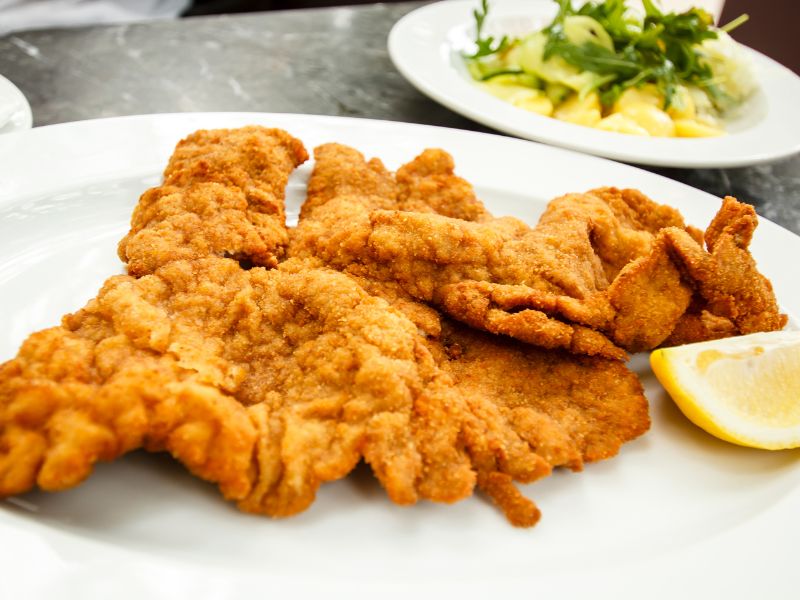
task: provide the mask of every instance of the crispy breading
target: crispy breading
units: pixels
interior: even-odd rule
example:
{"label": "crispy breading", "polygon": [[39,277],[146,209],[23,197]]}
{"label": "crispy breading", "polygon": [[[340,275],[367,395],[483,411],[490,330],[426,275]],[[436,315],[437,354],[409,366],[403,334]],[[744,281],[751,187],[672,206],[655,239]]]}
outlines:
{"label": "crispy breading", "polygon": [[397,188],[397,200],[395,208],[405,211],[433,213],[469,221],[484,221],[493,218],[475,195],[472,184],[454,174],[455,165],[452,156],[440,149],[426,149],[415,159],[399,168],[396,174]]}
{"label": "crispy breading", "polygon": [[[524,379],[557,370],[562,359],[591,379],[594,369],[589,358],[583,368],[571,357],[553,357],[540,364],[513,356],[513,350],[495,349],[484,356],[490,377],[482,388],[465,376],[475,358],[472,339],[449,328],[446,346],[425,339],[410,320],[342,274],[293,260],[274,270],[242,269],[231,259],[175,261],[140,279],[114,276],[82,311],[64,318],[63,326],[32,335],[17,357],[0,368],[0,495],[20,493],[36,485],[53,491],[81,483],[97,460],[110,460],[139,446],[154,451],[167,450],[199,476],[219,483],[224,494],[245,510],[284,517],[306,509],[321,483],[343,477],[362,459],[368,462],[394,502],[408,504],[420,498],[450,502],[466,497],[478,479],[517,525],[532,525],[538,518],[538,508],[514,491],[511,481],[530,482],[548,474],[554,465],[580,466],[584,453],[572,431],[531,404],[523,407],[523,398],[494,375],[509,360],[520,361],[514,372]],[[632,393],[647,410],[640,392],[603,381],[604,397]],[[608,444],[622,442],[610,435]]]}
{"label": "crispy breading", "polygon": [[[309,180],[306,198],[301,207],[300,218],[306,217],[318,206],[324,205],[333,198],[344,195],[354,195],[385,199],[387,207],[394,206],[398,192],[397,185],[392,175],[378,158],[373,158],[367,163],[358,151],[342,144],[328,143],[317,147],[314,151],[315,164],[314,169],[316,176]],[[352,168],[355,164],[359,168]]]}
{"label": "crispy breading", "polygon": [[[709,252],[705,252],[680,232],[670,231],[672,253],[688,279],[694,284],[697,302],[694,310],[708,315],[718,323],[712,326],[710,317],[705,319],[705,328],[712,336],[726,326],[719,321],[726,319],[736,334],[744,334],[781,329],[787,324],[787,316],[779,312],[771,282],[758,271],[757,266],[748,249],[758,222],[754,208],[731,197],[725,197],[721,208],[705,232],[705,241]],[[709,339],[709,334],[697,332],[692,340],[684,336],[684,343]]]}
{"label": "crispy breading", "polygon": [[[515,525],[530,526],[539,519],[539,509],[519,492],[514,483],[534,481],[550,473],[554,467],[581,468],[584,462],[613,456],[622,444],[642,434],[649,426],[648,407],[637,378],[618,361],[569,355],[530,347],[513,340],[471,331],[455,322],[442,321],[437,311],[408,294],[402,280],[394,280],[369,261],[343,260],[363,253],[367,243],[362,226],[376,209],[394,209],[410,195],[401,191],[393,198],[374,193],[358,196],[347,180],[359,181],[372,171],[370,163],[352,149],[337,145],[328,145],[315,149],[316,164],[308,185],[313,206],[304,212],[296,230],[292,230],[289,254],[308,257],[338,265],[365,290],[384,299],[415,323],[440,368],[450,374],[459,397],[466,399],[461,418],[466,425],[464,437],[479,487],[488,494]],[[457,190],[451,194],[442,182],[442,171],[453,173],[451,163],[443,169],[421,169],[420,161],[430,161],[435,155],[428,151],[398,171],[398,175],[412,171],[424,174],[413,180],[415,208],[428,214],[451,209],[454,204],[440,200],[465,195],[460,181],[449,180]],[[336,221],[346,210],[350,210],[350,228],[336,228]],[[509,227],[517,227],[517,221],[507,220]],[[383,183],[383,190],[392,190],[391,184]],[[312,191],[324,189],[324,196]],[[527,463],[535,468],[519,468]]]}
{"label": "crispy breading", "polygon": [[82,311],[64,318],[63,326],[32,335],[17,356],[0,369],[0,495],[19,494],[35,485],[50,490],[69,488],[86,477],[97,460],[110,460],[137,447],[169,451],[197,475],[218,483],[226,497],[238,500],[242,509],[281,517],[307,508],[321,483],[344,476],[364,458],[395,502],[408,504],[421,497],[450,502],[470,494],[475,477],[460,437],[465,426],[454,412],[459,405],[448,376],[438,368],[412,323],[341,274],[292,262],[271,272],[257,267],[244,272],[233,260],[210,258],[193,261],[175,261],[140,279],[114,276]]}
{"label": "crispy breading", "polygon": [[[35,485],[46,490],[62,490],[78,484],[90,474],[94,462],[111,460],[138,447],[169,451],[199,477],[218,483],[225,497],[242,498],[251,488],[248,474],[256,431],[244,408],[226,390],[242,375],[224,365],[193,367],[190,358],[180,351],[186,336],[178,335],[161,303],[169,296],[169,283],[154,275],[137,280],[125,275],[109,278],[97,298],[76,314],[64,317],[62,326],[35,333],[24,342],[16,358],[0,366],[0,496],[22,493]],[[203,352],[190,346],[186,354]]]}
{"label": "crispy breading", "polygon": [[[94,464],[139,448],[168,452],[247,511],[281,517],[307,509],[321,484],[346,476],[361,460],[368,463],[394,503],[410,504],[422,499],[453,503],[481,487],[516,526],[532,526],[540,511],[516,486],[545,477],[557,466],[580,470],[586,462],[608,458],[650,426],[641,384],[620,360],[625,352],[666,342],[780,328],[783,324],[769,282],[759,274],[747,249],[757,221],[753,209],[728,198],[705,234],[685,225],[677,211],[658,205],[636,191],[605,188],[554,200],[534,229],[516,219],[491,217],[443,150],[427,150],[392,176],[378,159],[367,161],[355,150],[335,143],[319,147],[299,225],[291,234],[287,260],[282,194],[291,170],[307,158],[301,143],[280,130],[251,127],[235,130],[200,131],[180,143],[165,172],[164,185],[144,193],[119,251],[131,274],[109,278],[96,298],[54,328],[30,335],[15,358],[0,366],[0,497],[38,487],[52,491],[74,486],[90,474]],[[437,308],[468,324],[503,336],[473,330],[440,315]]]}
{"label": "crispy breading", "polygon": [[254,265],[275,266],[282,255],[287,241],[284,204],[284,192],[290,173],[308,157],[302,143],[282,130],[252,126],[233,130],[203,130],[193,133],[179,143],[165,170],[163,184],[144,192],[133,212],[130,231],[119,244],[118,253],[132,275],[144,275],[171,261],[216,256],[245,260]]}
{"label": "crispy breading", "polygon": [[[383,282],[357,275],[352,265],[345,271],[368,292],[385,299],[417,325],[438,365],[452,376],[458,396],[467,399],[465,421],[481,423],[482,439],[468,444],[479,487],[488,494],[515,526],[532,526],[540,518],[539,508],[517,490],[516,482],[530,482],[545,476],[556,466],[580,470],[583,464],[615,456],[623,444],[645,433],[650,425],[648,406],[638,379],[619,361],[539,349],[508,338],[489,335],[440,317],[436,311],[410,297],[392,282]],[[533,476],[513,469],[505,457],[509,451],[477,453],[474,448],[520,448],[520,439],[529,446],[516,456],[532,452],[542,460]]]}
{"label": "crispy breading", "polygon": [[648,406],[638,379],[619,361],[595,357],[577,356],[564,352],[539,349],[514,340],[490,335],[448,320],[444,322],[440,340],[448,359],[447,365],[457,382],[457,386],[462,393],[491,398],[493,403],[510,412],[517,432],[525,437],[532,447],[553,466],[579,468],[584,461],[591,462],[615,456],[622,444],[643,434],[649,427]]}
{"label": "crispy breading", "polygon": [[[441,182],[438,173],[417,168],[423,175],[433,173],[431,185],[416,183],[418,190],[431,190],[432,201],[423,212],[425,193],[413,195],[417,212],[406,211],[390,198],[354,194],[345,187],[315,205],[313,217],[292,234],[292,255],[318,257],[338,269],[356,264],[376,279],[395,282],[414,298],[432,304],[468,325],[548,348],[561,348],[576,353],[621,359],[627,351],[649,350],[665,342],[685,317],[697,333],[697,318],[686,310],[698,304],[718,321],[713,335],[777,329],[785,323],[767,280],[759,274],[747,248],[756,219],[745,206],[730,198],[709,230],[708,250],[703,249],[700,231],[686,225],[676,210],[657,204],[635,190],[603,188],[582,194],[569,194],[551,202],[535,228],[515,219],[478,217],[474,220],[457,219],[438,213]],[[366,170],[364,159],[340,148],[324,150],[317,162],[323,163],[344,152],[354,174]],[[739,274],[736,279],[724,264],[723,256],[735,259]],[[730,320],[732,327],[722,327],[720,319]],[[458,183],[453,195],[464,195]]]}
{"label": "crispy breading", "polygon": [[[609,458],[617,454],[621,446],[647,432],[650,424],[648,406],[638,379],[619,361],[537,349],[511,339],[488,335],[453,322],[445,322],[440,339],[430,344],[444,349],[447,360],[439,362],[453,375],[458,394],[492,404],[502,416],[504,428],[527,442],[532,450],[552,468],[561,466],[580,471],[584,463]],[[514,525],[528,525],[535,506],[517,491],[512,476],[498,464],[486,468],[477,462],[478,486],[490,495]]]}

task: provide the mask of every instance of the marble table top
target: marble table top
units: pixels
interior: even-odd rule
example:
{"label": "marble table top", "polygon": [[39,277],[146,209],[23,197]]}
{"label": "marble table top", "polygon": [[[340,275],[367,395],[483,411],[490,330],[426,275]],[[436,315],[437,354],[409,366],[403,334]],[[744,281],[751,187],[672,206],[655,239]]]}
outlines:
{"label": "marble table top", "polygon": [[[439,105],[418,92],[395,70],[387,54],[386,41],[390,28],[400,17],[424,3],[405,3],[204,17],[126,25],[19,32],[0,37],[0,73],[16,84],[31,103],[35,126],[104,117],[150,113],[202,111],[241,111],[282,112],[350,116],[412,122],[482,131],[490,130]],[[800,158],[800,154],[774,163],[738,169],[648,169],[717,195],[730,194],[755,205],[759,214],[800,235]]]}

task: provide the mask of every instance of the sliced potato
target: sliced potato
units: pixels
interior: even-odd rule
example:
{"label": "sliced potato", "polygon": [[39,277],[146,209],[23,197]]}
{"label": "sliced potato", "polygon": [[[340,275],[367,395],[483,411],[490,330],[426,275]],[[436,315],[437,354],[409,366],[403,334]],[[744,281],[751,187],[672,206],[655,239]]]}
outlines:
{"label": "sliced potato", "polygon": [[571,95],[568,99],[558,106],[554,112],[553,116],[558,119],[576,124],[593,127],[599,123],[602,117],[600,101],[597,93],[593,92],[582,98],[577,94]]}
{"label": "sliced potato", "polygon": [[528,90],[528,93],[516,95],[509,100],[513,105],[526,110],[549,117],[553,114],[554,107],[552,102],[542,90]]}
{"label": "sliced potato", "polygon": [[623,107],[619,112],[632,120],[647,131],[651,136],[664,137],[673,137],[676,135],[674,122],[667,113],[656,106],[646,103],[630,103]]}
{"label": "sliced potato", "polygon": [[644,136],[649,136],[649,132],[633,120],[627,116],[621,113],[614,113],[600,120],[596,127],[598,129],[619,133]]}
{"label": "sliced potato", "polygon": [[694,119],[675,119],[675,134],[679,137],[715,137],[724,135],[724,131],[718,128]]}

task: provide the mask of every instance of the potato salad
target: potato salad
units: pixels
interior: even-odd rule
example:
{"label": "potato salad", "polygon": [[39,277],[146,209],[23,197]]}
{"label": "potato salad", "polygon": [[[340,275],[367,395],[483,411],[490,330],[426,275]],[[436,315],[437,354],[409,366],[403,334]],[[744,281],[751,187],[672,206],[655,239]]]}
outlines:
{"label": "potato salad", "polygon": [[464,56],[470,75],[483,90],[521,109],[575,124],[623,134],[665,137],[710,137],[724,134],[722,119],[726,113],[744,102],[755,90],[757,85],[745,52],[726,32],[747,20],[745,15],[722,29],[714,28],[712,17],[702,9],[694,8],[682,13],[662,13],[651,0],[644,0],[644,15],[631,11],[622,0],[606,0],[600,3],[589,2],[575,10],[570,0],[556,0],[559,12],[547,27],[518,38],[485,36],[484,25],[489,9],[488,0],[482,0],[480,8],[475,10],[476,34],[474,51]]}

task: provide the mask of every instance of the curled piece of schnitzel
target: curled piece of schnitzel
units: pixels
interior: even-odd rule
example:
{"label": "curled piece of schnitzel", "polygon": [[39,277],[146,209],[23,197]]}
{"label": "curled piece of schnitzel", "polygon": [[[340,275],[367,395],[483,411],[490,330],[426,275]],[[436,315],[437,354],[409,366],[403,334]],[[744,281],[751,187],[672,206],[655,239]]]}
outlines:
{"label": "curled piece of schnitzel", "polygon": [[[419,248],[432,249],[438,242],[439,231],[425,227],[425,223],[440,221],[475,227],[492,227],[496,235],[472,239],[465,235],[452,240],[452,251],[464,253],[478,263],[493,243],[498,249],[505,238],[519,236],[531,230],[528,226],[514,218],[492,219],[479,223],[446,217],[437,213],[443,205],[453,206],[459,191],[470,208],[465,212],[485,221],[488,215],[474,197],[471,188],[452,176],[452,161],[433,161],[440,169],[422,166],[432,154],[428,151],[398,171],[399,185],[392,182],[392,175],[384,169],[381,173],[382,184],[369,189],[378,193],[358,194],[348,181],[361,181],[368,177],[374,177],[373,160],[367,163],[358,151],[339,144],[327,144],[315,149],[315,167],[309,182],[307,202],[309,206],[301,215],[300,226],[291,232],[290,256],[319,257],[325,264],[342,269],[357,265],[362,274],[367,270],[372,279],[396,283],[412,297],[442,307],[434,296],[441,267],[443,280],[451,276],[453,283],[459,282],[458,264],[452,268],[433,255],[430,260],[409,258]],[[626,354],[602,334],[584,325],[564,322],[551,318],[542,310],[529,309],[525,315],[527,329],[516,328],[516,337],[546,347],[562,347],[581,353],[623,358]],[[408,240],[393,248],[384,248],[384,252],[397,251],[397,265],[381,259],[371,239],[375,229],[374,221],[382,215],[402,215],[409,223]],[[541,293],[543,309],[549,308],[554,301]],[[412,207],[421,212],[399,210],[410,199]],[[473,276],[486,272],[488,267],[475,266]],[[470,292],[463,288],[451,291],[451,297],[460,300],[459,291]],[[490,319],[476,320],[492,331]],[[450,197],[446,203],[441,202],[440,197]],[[462,311],[458,318],[469,316]],[[427,205],[424,198],[433,198]]]}
{"label": "curled piece of schnitzel", "polygon": [[[619,264],[605,258],[602,245],[583,231],[578,232],[579,243],[570,244],[569,236],[579,231],[575,220],[562,222],[555,233],[548,223],[536,227],[523,240],[533,246],[522,253],[526,260],[543,251],[549,258],[537,258],[537,264],[545,265],[544,281],[562,288],[540,291],[541,279],[531,278],[527,284],[492,282],[500,266],[483,272],[457,262],[453,272],[446,272],[444,286],[436,284],[441,274],[450,268],[451,260],[424,248],[412,248],[408,254],[415,256],[409,267],[415,273],[428,273],[429,277],[404,286],[418,297],[428,298],[458,319],[477,328],[504,334],[545,347],[561,346],[574,352],[612,356],[607,346],[575,344],[575,335],[561,343],[560,330],[567,330],[562,321],[591,328],[618,346],[634,353],[666,344],[697,342],[719,337],[782,329],[787,317],[780,313],[770,282],[759,273],[747,247],[757,221],[753,208],[728,197],[712,224],[719,232],[706,251],[689,229],[669,225],[653,234],[643,232],[641,253],[629,252],[635,245],[616,244],[611,251],[624,257]],[[369,243],[376,245],[378,260],[392,265],[393,276],[404,268],[396,255],[397,236],[422,229],[415,215],[392,213],[383,221],[385,213],[375,213]],[[558,252],[548,244],[539,245],[540,233],[557,242]],[[462,255],[462,246],[448,245],[456,256]],[[522,267],[506,281],[524,277]],[[509,264],[524,265],[524,260],[510,259]]]}
{"label": "curled piece of schnitzel", "polygon": [[178,144],[165,170],[163,184],[145,192],[133,212],[130,231],[120,243],[118,249],[119,256],[128,266],[128,273],[137,276],[147,274],[170,261],[215,256],[228,257],[258,265],[275,266],[282,255],[286,241],[284,192],[290,173],[309,157],[301,142],[280,129],[251,126],[232,130],[201,130],[190,135]]}
{"label": "curled piece of schnitzel", "polygon": [[[397,283],[413,298],[430,303],[470,326],[511,337],[546,348],[559,348],[582,354],[624,359],[625,352],[651,349],[666,342],[674,331],[683,338],[709,339],[711,327],[702,332],[698,314],[714,326],[713,335],[726,331],[732,334],[779,329],[787,319],[779,311],[769,282],[758,272],[747,248],[756,222],[753,208],[729,198],[709,230],[705,249],[700,231],[686,226],[676,210],[656,204],[635,190],[600,189],[581,194],[570,194],[552,201],[535,228],[513,218],[488,218],[481,213],[471,221],[438,213],[436,200],[424,211],[407,211],[395,200],[356,195],[343,188],[342,193],[315,207],[313,220],[292,234],[292,254],[317,256],[340,270],[355,264],[370,271],[373,278]],[[362,172],[366,163],[357,152],[333,145],[318,149],[316,176],[327,181],[328,165],[352,164],[351,171]],[[732,261],[738,266],[736,278],[724,264]],[[419,207],[424,196],[418,193],[414,204]]]}

